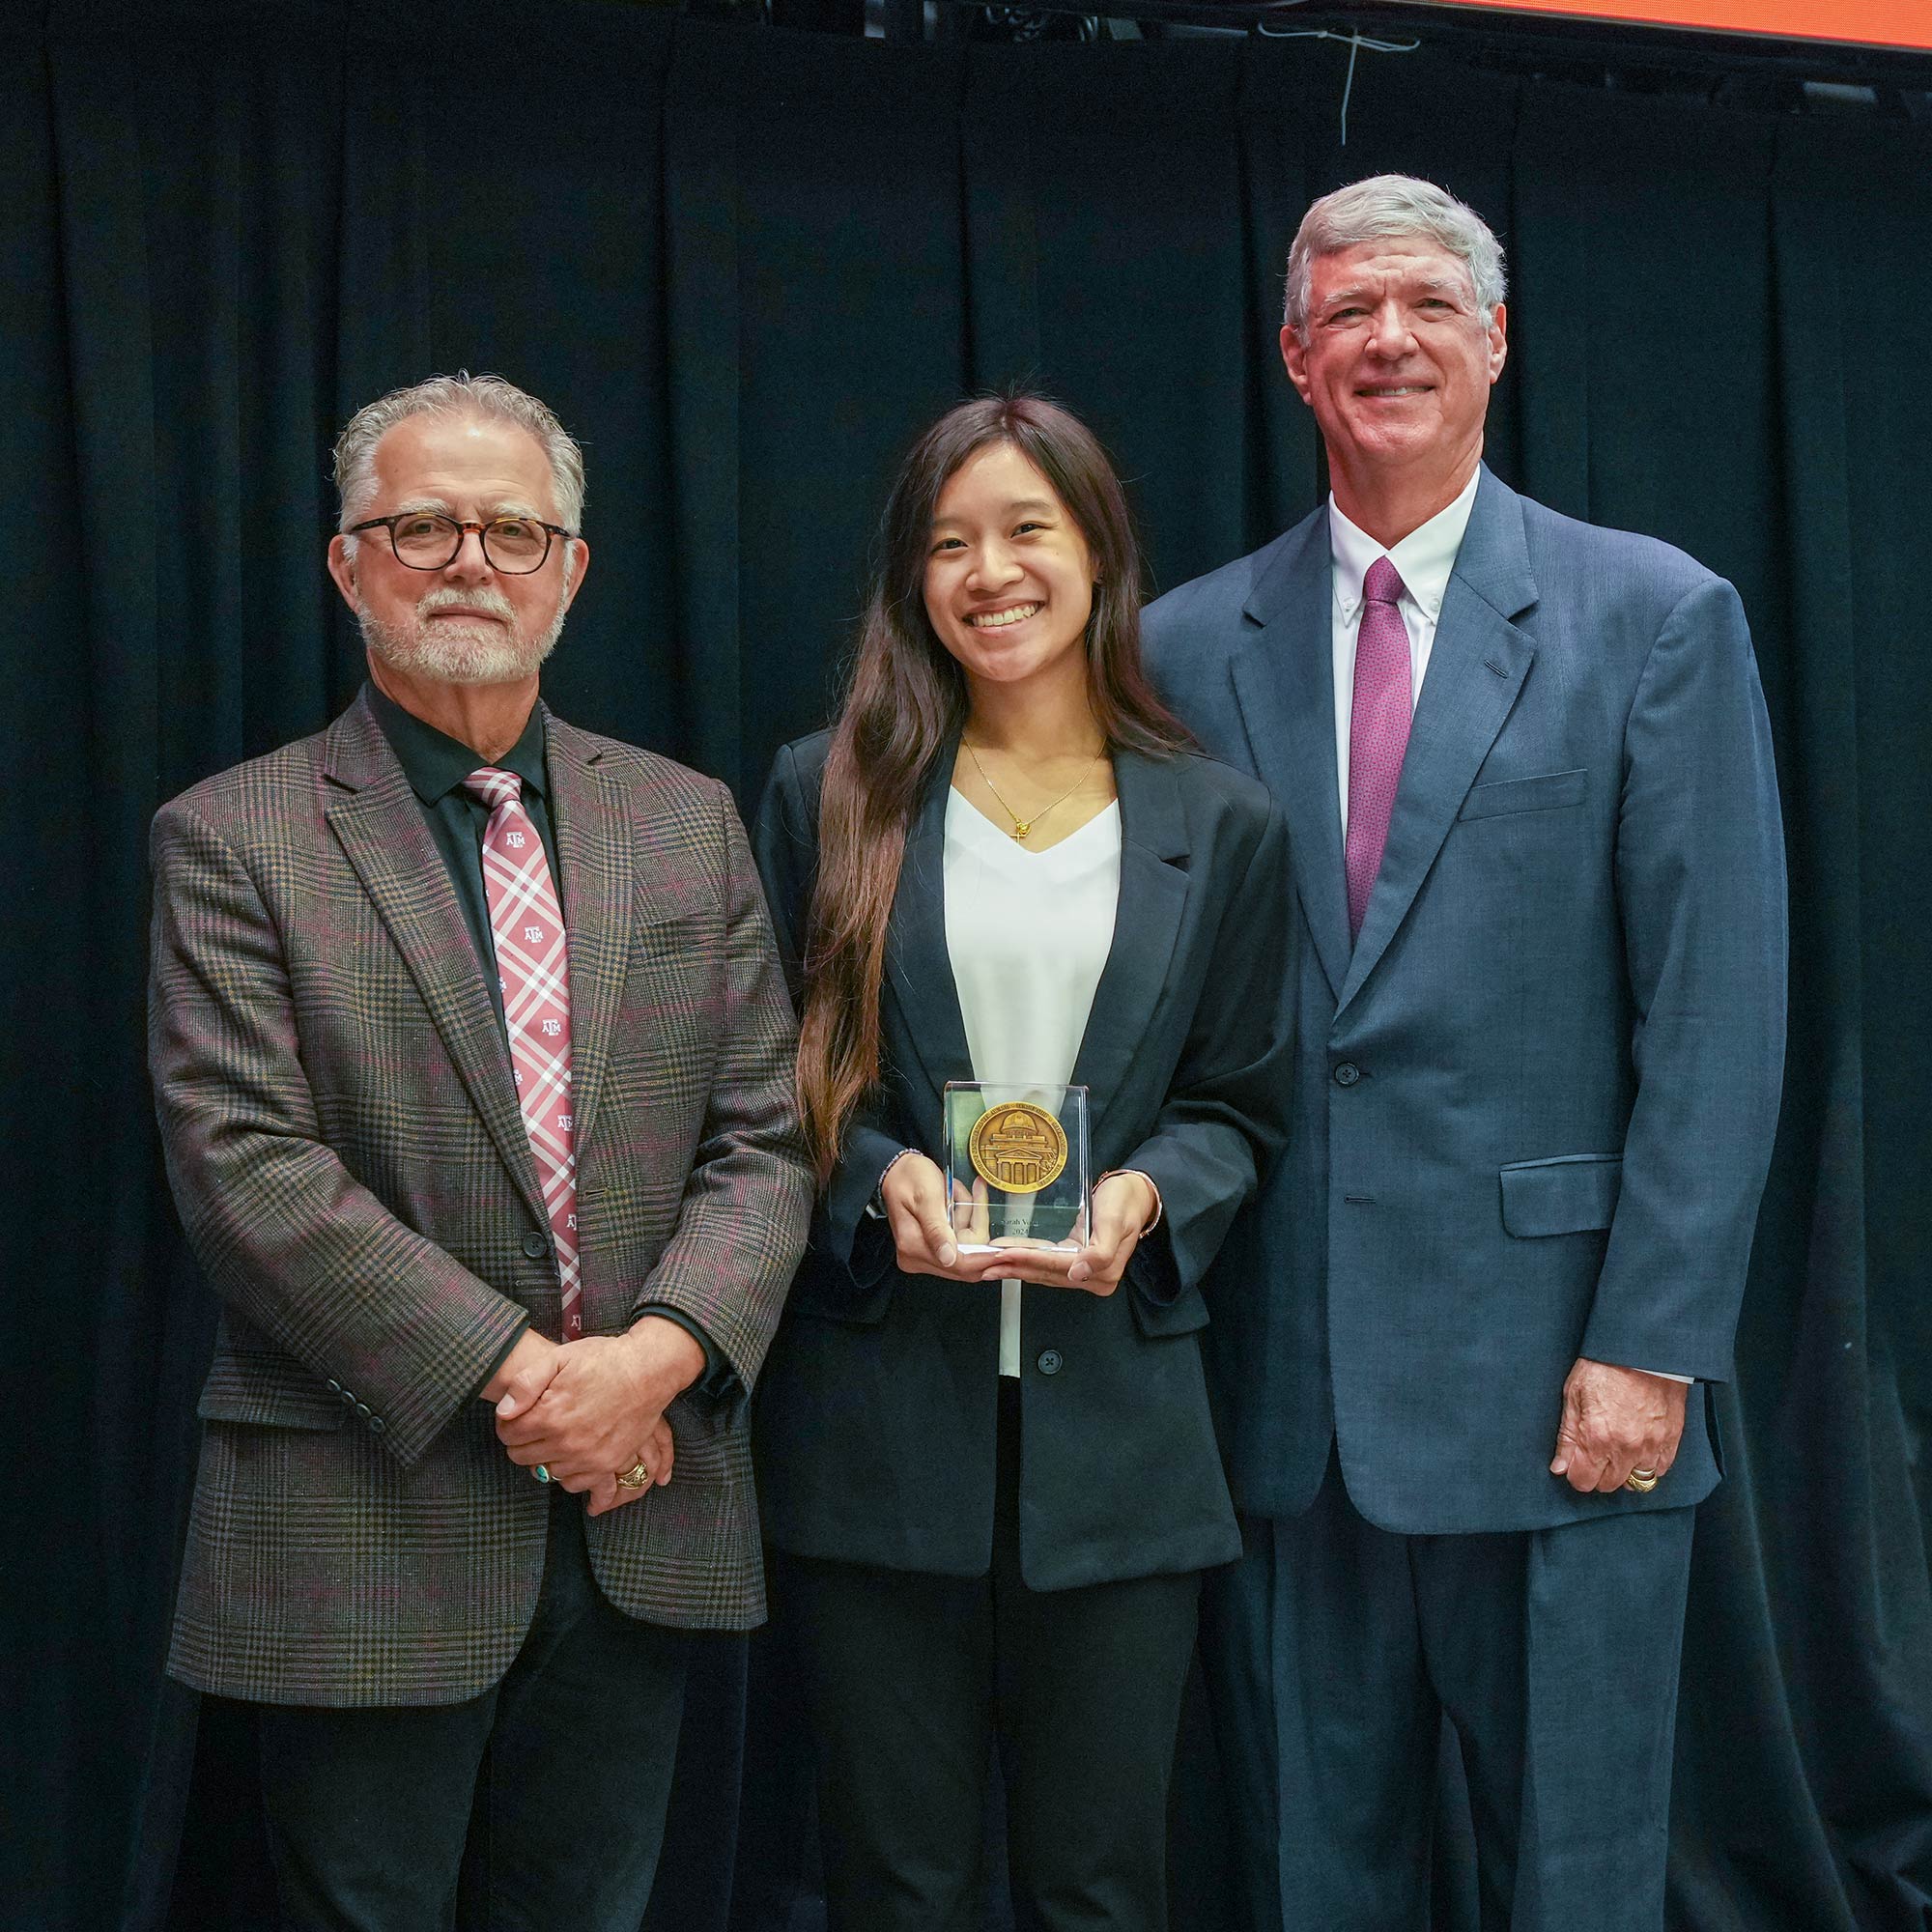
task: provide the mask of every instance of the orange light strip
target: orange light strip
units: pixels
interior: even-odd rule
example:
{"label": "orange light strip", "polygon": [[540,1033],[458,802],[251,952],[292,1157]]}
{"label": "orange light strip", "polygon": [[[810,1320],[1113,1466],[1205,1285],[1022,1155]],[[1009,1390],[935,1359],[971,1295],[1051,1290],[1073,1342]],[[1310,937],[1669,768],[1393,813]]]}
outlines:
{"label": "orange light strip", "polygon": [[1532,13],[1580,19],[1604,19],[1865,45],[1932,49],[1932,7],[1924,0],[1425,0],[1425,4],[1450,4],[1500,12]]}

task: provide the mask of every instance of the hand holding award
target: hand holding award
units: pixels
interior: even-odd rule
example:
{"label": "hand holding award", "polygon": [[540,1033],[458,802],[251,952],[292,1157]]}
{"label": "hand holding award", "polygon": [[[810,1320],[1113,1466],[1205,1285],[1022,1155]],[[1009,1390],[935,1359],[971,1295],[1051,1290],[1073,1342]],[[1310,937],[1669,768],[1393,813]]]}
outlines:
{"label": "hand holding award", "polygon": [[913,1150],[894,1161],[881,1184],[880,1193],[896,1252],[896,1264],[903,1272],[971,1282],[996,1278],[1007,1271],[1002,1251],[981,1240],[974,1242],[971,1222],[955,1228],[948,1215],[946,1180],[939,1166],[924,1154]]}

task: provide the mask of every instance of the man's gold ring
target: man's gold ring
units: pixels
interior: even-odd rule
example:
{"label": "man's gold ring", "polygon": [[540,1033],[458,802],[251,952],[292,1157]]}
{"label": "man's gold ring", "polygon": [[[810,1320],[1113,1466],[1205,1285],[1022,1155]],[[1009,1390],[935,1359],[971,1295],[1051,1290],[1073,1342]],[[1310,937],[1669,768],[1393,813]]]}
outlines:
{"label": "man's gold ring", "polygon": [[1633,1468],[1624,1480],[1623,1487],[1637,1493],[1648,1493],[1656,1488],[1660,1479],[1655,1471],[1642,1468]]}
{"label": "man's gold ring", "polygon": [[651,1474],[643,1461],[639,1460],[630,1468],[616,1475],[615,1479],[617,1486],[629,1490],[637,1490],[648,1487],[651,1481]]}

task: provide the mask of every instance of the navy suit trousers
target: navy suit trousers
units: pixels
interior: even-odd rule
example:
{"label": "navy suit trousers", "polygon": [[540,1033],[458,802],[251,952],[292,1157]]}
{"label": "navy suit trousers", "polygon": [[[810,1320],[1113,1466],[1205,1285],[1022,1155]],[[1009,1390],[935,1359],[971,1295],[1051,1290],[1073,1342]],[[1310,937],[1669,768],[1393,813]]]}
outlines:
{"label": "navy suit trousers", "polygon": [[1228,1772],[1244,1902],[1251,1932],[1424,1932],[1429,1920],[1431,1821],[1442,1716],[1452,1722],[1470,1791],[1483,1932],[1659,1932],[1662,1922],[1670,1766],[1693,1510],[1629,1513],[1541,1531],[1426,1536],[1378,1530],[1353,1508],[1334,1456],[1314,1505],[1292,1520],[1244,1519],[1242,1561],[1208,1578],[1203,1647]]}

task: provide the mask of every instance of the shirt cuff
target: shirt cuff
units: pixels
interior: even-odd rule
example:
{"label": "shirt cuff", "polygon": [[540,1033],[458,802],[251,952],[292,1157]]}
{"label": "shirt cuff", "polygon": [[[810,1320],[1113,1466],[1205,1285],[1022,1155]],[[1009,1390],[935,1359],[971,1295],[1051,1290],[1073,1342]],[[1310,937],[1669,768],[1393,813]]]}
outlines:
{"label": "shirt cuff", "polygon": [[639,1310],[639,1316],[655,1316],[670,1321],[683,1329],[696,1341],[704,1354],[705,1371],[687,1392],[717,1400],[725,1399],[736,1393],[737,1383],[736,1372],[717,1349],[701,1326],[683,1312],[667,1304],[649,1303]]}
{"label": "shirt cuff", "polygon": [[529,1321],[526,1315],[497,1355],[479,1378],[472,1390],[472,1399],[485,1400],[484,1392],[490,1382],[501,1369],[511,1353],[529,1328]]}
{"label": "shirt cuff", "polygon": [[1644,1370],[1643,1372],[1654,1376],[1659,1378],[1689,1385],[1694,1384],[1696,1378],[1670,1372],[1655,1370]]}

